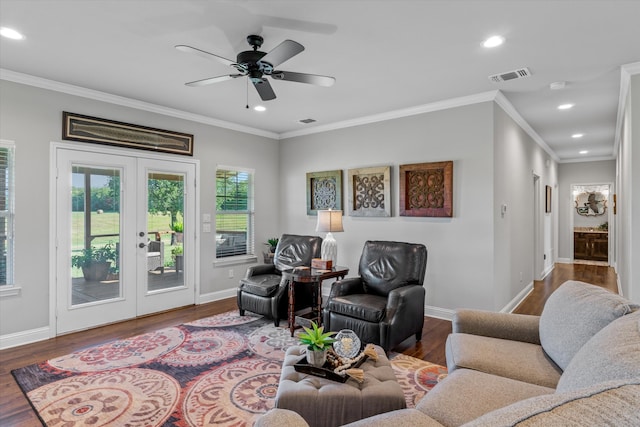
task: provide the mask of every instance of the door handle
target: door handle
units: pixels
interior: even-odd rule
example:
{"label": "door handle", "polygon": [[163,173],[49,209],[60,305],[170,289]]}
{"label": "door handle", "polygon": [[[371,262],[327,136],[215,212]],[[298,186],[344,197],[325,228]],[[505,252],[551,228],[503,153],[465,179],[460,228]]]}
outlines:
{"label": "door handle", "polygon": [[145,243],[139,243],[139,248],[143,248],[147,246]]}

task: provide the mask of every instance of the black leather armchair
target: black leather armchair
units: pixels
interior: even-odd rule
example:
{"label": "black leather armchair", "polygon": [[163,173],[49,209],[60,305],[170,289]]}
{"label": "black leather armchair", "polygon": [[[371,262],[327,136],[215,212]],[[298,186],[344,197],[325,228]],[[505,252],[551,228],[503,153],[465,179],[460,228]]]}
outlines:
{"label": "black leather armchair", "polygon": [[[273,318],[275,326],[279,326],[280,319],[287,318],[288,306],[288,288],[282,277],[282,271],[299,266],[311,266],[311,259],[320,257],[322,238],[315,236],[308,236],[284,234],[280,238],[274,254],[274,263],[254,266],[247,269],[245,277],[240,280],[240,285],[237,291],[237,303],[240,315],[243,316],[246,310]],[[301,284],[297,284],[296,291],[296,309],[312,305],[311,296],[311,291]]]}
{"label": "black leather armchair", "polygon": [[336,331],[347,329],[354,330],[363,343],[371,343],[378,344],[387,352],[412,335],[421,341],[424,318],[425,290],[423,286],[427,259],[427,251],[425,245],[399,242],[381,241],[366,241],[359,263],[359,277],[346,279],[333,283],[323,314],[325,330]]}

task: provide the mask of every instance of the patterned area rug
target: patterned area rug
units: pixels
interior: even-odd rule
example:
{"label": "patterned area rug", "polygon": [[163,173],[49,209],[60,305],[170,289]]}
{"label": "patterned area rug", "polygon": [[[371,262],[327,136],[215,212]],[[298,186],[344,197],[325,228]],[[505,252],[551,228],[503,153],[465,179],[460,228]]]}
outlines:
{"label": "patterned area rug", "polygon": [[[122,340],[115,341],[12,371],[16,380],[45,425],[70,427],[91,425],[106,426],[251,426],[258,416],[273,408],[284,354],[287,348],[298,343],[284,327],[276,328],[270,320],[249,314],[243,317],[234,311]],[[407,399],[407,405],[411,407],[446,374],[446,368],[400,354],[391,354],[392,364]]]}

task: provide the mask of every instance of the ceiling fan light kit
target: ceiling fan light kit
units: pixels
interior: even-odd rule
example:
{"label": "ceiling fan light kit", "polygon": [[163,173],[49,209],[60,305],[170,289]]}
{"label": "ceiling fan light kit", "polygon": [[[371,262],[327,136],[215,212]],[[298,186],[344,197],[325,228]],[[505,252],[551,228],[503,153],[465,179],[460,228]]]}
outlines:
{"label": "ceiling fan light kit", "polygon": [[275,99],[276,95],[267,79],[269,76],[275,80],[282,80],[328,87],[333,85],[335,81],[334,77],[278,70],[274,69],[304,50],[304,46],[292,40],[285,40],[268,53],[258,50],[265,40],[259,35],[249,35],[246,40],[253,49],[238,53],[235,62],[223,57],[186,45],[179,45],[175,46],[178,50],[200,56],[208,59],[212,59],[235,68],[238,73],[208,78],[186,83],[189,87],[198,87],[246,76],[255,87],[260,97],[264,101]]}

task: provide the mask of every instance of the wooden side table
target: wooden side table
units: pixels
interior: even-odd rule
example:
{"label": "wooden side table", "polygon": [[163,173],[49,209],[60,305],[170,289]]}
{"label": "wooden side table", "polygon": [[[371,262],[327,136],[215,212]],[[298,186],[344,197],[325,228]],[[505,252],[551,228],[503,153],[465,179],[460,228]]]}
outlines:
{"label": "wooden side table", "polygon": [[314,304],[307,313],[300,313],[300,317],[304,317],[314,321],[321,326],[322,318],[322,298],[321,285],[323,280],[334,278],[342,279],[348,274],[349,270],[347,267],[337,266],[329,270],[323,270],[306,267],[297,267],[293,269],[284,270],[282,274],[288,285],[288,325],[293,338],[296,322],[295,301],[295,283],[311,284],[312,288],[312,297]]}

